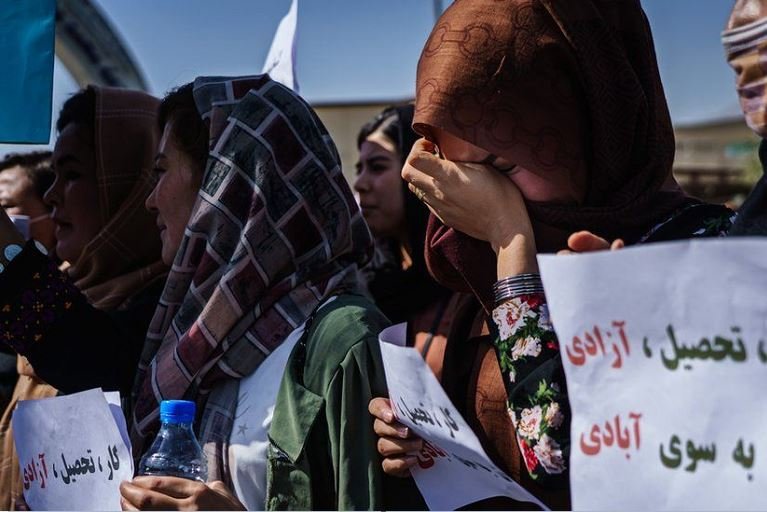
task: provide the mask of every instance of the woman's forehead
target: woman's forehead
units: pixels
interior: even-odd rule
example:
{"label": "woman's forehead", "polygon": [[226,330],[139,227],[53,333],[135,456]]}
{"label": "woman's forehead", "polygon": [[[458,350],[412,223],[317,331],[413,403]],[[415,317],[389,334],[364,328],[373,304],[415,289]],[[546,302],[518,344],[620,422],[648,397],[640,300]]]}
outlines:
{"label": "woman's forehead", "polygon": [[93,161],[94,154],[93,139],[92,134],[88,128],[77,123],[71,123],[64,128],[57,138],[52,156],[52,162],[55,167],[63,159],[73,158],[82,163],[89,163]]}
{"label": "woman's forehead", "polygon": [[385,151],[392,153],[398,153],[398,149],[395,143],[379,129],[374,131],[367,137],[360,148],[360,152],[371,152],[369,153]]}

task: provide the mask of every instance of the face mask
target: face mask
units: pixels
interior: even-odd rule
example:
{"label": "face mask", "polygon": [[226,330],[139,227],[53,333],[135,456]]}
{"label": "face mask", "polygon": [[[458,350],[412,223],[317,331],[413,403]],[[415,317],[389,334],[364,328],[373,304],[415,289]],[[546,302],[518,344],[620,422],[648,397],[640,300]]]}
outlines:
{"label": "face mask", "polygon": [[722,39],[728,62],[737,74],[737,91],[740,99],[740,103],[748,126],[761,137],[767,137],[767,17],[732,30],[722,32]]}
{"label": "face mask", "polygon": [[29,222],[30,225],[41,221],[48,220],[50,219],[50,214],[44,214],[30,219]]}
{"label": "face mask", "polygon": [[49,213],[32,218],[26,215],[9,215],[9,217],[16,228],[27,241],[30,237],[30,226],[35,223],[50,219]]}
{"label": "face mask", "polygon": [[29,239],[29,233],[30,217],[25,215],[9,215],[10,219],[16,228],[26,241]]}

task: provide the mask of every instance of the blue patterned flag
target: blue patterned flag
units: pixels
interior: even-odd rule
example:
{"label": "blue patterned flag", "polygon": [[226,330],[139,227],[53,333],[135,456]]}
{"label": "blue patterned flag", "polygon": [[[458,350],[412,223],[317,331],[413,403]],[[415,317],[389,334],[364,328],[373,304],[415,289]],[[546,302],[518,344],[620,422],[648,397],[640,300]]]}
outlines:
{"label": "blue patterned flag", "polygon": [[0,52],[3,74],[0,80],[0,142],[15,143],[49,143],[50,133],[54,56],[55,0],[0,1]]}

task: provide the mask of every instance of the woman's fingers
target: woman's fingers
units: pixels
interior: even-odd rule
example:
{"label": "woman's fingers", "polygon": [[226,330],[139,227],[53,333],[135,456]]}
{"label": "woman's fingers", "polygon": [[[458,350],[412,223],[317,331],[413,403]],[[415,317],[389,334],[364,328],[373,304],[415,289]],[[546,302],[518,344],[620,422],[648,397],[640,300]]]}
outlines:
{"label": "woman's fingers", "polygon": [[135,511],[140,510],[125,498],[121,496],[120,500],[121,508],[124,511]]}
{"label": "woman's fingers", "polygon": [[411,433],[407,427],[397,422],[391,407],[389,399],[380,397],[372,399],[369,403],[369,413],[377,419],[374,422],[374,430],[377,435],[383,437],[385,436],[404,439],[410,437]]}
{"label": "woman's fingers", "polygon": [[413,436],[409,428],[397,422],[394,422],[390,424],[376,418],[373,425],[375,433],[380,437],[388,437],[406,439]]}
{"label": "woman's fingers", "polygon": [[436,187],[435,181],[433,177],[406,163],[401,174],[403,179],[407,182],[411,192],[416,193],[415,189],[412,187],[416,187],[424,192],[433,198]]}
{"label": "woman's fingers", "polygon": [[404,478],[410,475],[410,469],[417,464],[417,457],[412,455],[400,457],[385,458],[382,463],[382,467],[385,473],[389,475]]}
{"label": "woman's fingers", "polygon": [[122,498],[123,508],[127,510],[135,509],[142,510],[179,510],[180,504],[178,500],[165,494],[153,491],[126,481],[120,484],[120,491]]}
{"label": "woman's fingers", "polygon": [[226,495],[231,495],[231,492],[227,486],[221,480],[216,480],[207,484],[209,488],[219,493]]}
{"label": "woman's fingers", "polygon": [[203,483],[192,480],[181,478],[165,476],[160,477],[152,476],[136,476],[130,483],[135,486],[167,495],[176,498],[185,498],[192,495],[205,485]]}
{"label": "woman's fingers", "polygon": [[369,413],[375,417],[387,423],[390,423],[396,420],[388,398],[377,397],[372,399],[369,403]]}
{"label": "woman's fingers", "polygon": [[415,150],[418,152],[424,152],[433,155],[437,153],[437,148],[436,144],[430,141],[425,138],[420,138],[416,140],[411,148],[411,155]]}
{"label": "woman's fingers", "polygon": [[572,234],[568,239],[568,247],[575,252],[588,252],[604,250],[608,250],[610,246],[609,242],[603,238],[596,235],[588,231],[580,231]]}
{"label": "woman's fingers", "polygon": [[246,508],[233,493],[222,481],[218,480],[206,484],[206,491],[198,504],[198,510],[246,510]]}
{"label": "woman's fingers", "polygon": [[402,171],[402,178],[411,183],[415,181],[417,186],[425,182],[432,183],[425,178],[438,179],[448,174],[447,168],[445,165],[448,161],[439,158],[434,152],[436,148],[433,144],[425,139],[421,139],[413,145]]}
{"label": "woman's fingers", "polygon": [[377,444],[378,453],[385,457],[396,457],[401,456],[415,452],[420,452],[423,447],[423,441],[419,438],[403,439],[399,439],[391,437],[380,437]]}
{"label": "woman's fingers", "polygon": [[142,476],[136,478],[131,482],[122,482],[120,486],[121,498],[121,507],[125,510],[244,510],[244,506],[222,481],[213,481],[208,484],[186,479],[171,477],[150,477]]}
{"label": "woman's fingers", "polygon": [[601,251],[606,250],[618,250],[624,248],[626,243],[621,239],[617,239],[610,243],[605,239],[594,234],[588,231],[580,231],[570,235],[568,239],[568,245],[569,249],[557,251],[557,255],[563,255],[577,253]]}

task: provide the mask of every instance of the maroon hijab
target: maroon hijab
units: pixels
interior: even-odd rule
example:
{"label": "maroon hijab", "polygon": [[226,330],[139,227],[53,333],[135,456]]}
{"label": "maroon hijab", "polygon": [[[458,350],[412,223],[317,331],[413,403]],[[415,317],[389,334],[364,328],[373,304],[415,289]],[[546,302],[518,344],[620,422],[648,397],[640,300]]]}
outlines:
{"label": "maroon hijab", "polygon": [[[688,202],[671,175],[674,152],[674,136],[658,70],[650,28],[638,0],[456,0],[438,21],[425,46],[418,65],[415,129],[428,138],[437,127],[518,165],[522,173],[532,173],[554,188],[579,184],[586,194],[579,203],[561,204],[528,201],[527,206],[533,225],[539,252],[551,252],[565,247],[568,234],[584,228],[607,238],[636,239],[663,217]],[[489,309],[491,285],[495,279],[495,257],[488,245],[449,228],[432,216],[427,233],[426,258],[433,276],[452,289],[474,292]]]}

